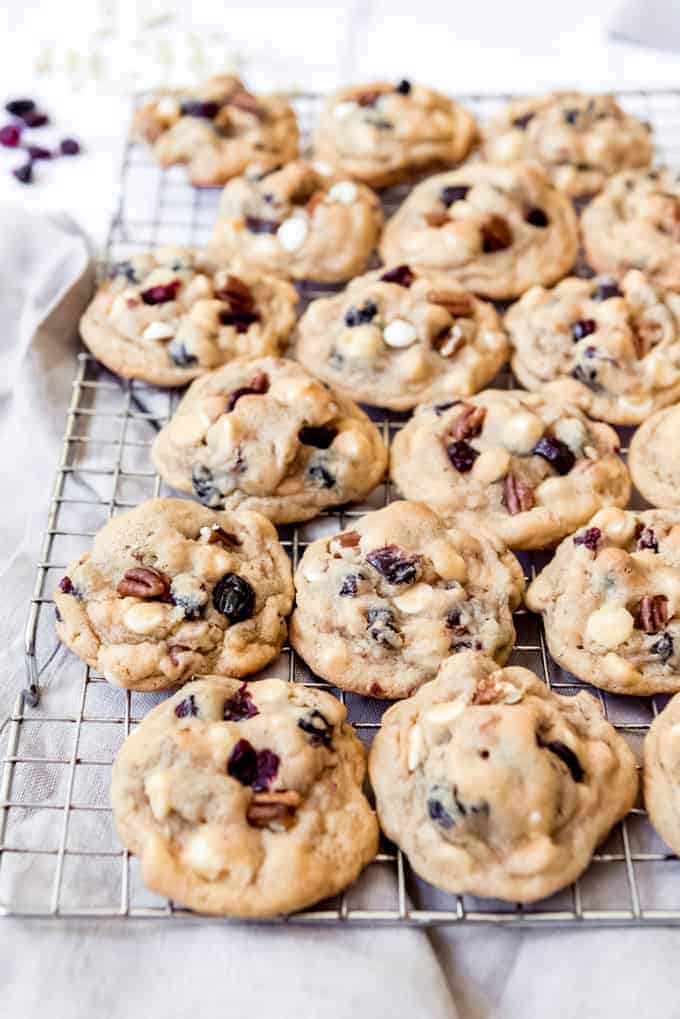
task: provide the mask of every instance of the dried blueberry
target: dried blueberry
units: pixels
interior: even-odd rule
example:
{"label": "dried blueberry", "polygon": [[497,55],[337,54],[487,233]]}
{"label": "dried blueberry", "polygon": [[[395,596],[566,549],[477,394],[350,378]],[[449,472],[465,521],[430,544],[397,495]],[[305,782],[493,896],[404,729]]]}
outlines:
{"label": "dried blueberry", "polygon": [[538,746],[549,751],[561,760],[569,770],[574,781],[578,783],[582,782],[584,777],[584,771],[577,757],[573,751],[561,741],[548,741],[544,742],[537,735],[537,742]]}
{"label": "dried blueberry", "polygon": [[575,109],[564,110],[564,118],[567,123],[572,125],[575,124],[579,116],[579,110]]}
{"label": "dried blueberry", "polygon": [[525,215],[525,221],[531,225],[538,228],[546,228],[549,224],[549,219],[543,209],[535,207],[537,208],[530,208]]}
{"label": "dried blueberry", "polygon": [[430,793],[427,803],[428,817],[447,830],[453,827],[455,823],[453,818],[446,809],[442,800],[449,800],[449,795],[448,790],[435,786]]}
{"label": "dried blueberry", "polygon": [[464,185],[455,185],[444,187],[440,192],[440,200],[447,209],[454,203],[465,199],[471,187]]}
{"label": "dried blueberry", "polygon": [[192,100],[183,100],[180,105],[181,113],[186,116],[207,119],[214,119],[220,110],[220,105],[216,102],[212,101]]}
{"label": "dried blueberry", "polygon": [[27,114],[35,110],[36,106],[35,102],[32,99],[24,98],[8,101],[5,105],[5,110],[12,115],[22,118]]}
{"label": "dried blueberry", "polygon": [[199,714],[194,695],[190,695],[178,703],[174,710],[176,717],[180,718],[191,717],[195,717]]}
{"label": "dried blueberry", "polygon": [[403,95],[408,95],[411,91],[411,83],[406,79],[402,79],[397,85],[395,89],[396,92]]}
{"label": "dried blueberry", "polygon": [[310,462],[307,469],[307,476],[315,483],[324,488],[332,488],[335,484],[335,478],[327,469],[324,465],[318,462]]}
{"label": "dried blueberry", "polygon": [[142,292],[140,296],[145,304],[150,305],[156,305],[175,300],[182,281],[176,280],[170,283],[153,286]]}
{"label": "dried blueberry", "polygon": [[346,313],[344,318],[345,324],[349,327],[355,327],[364,324],[370,323],[378,311],[378,307],[374,301],[368,300],[359,308],[355,306],[350,307]]}
{"label": "dried blueberry", "polygon": [[448,444],[447,449],[447,455],[453,467],[460,473],[468,473],[471,469],[480,453],[475,449],[465,440],[458,440]]}
{"label": "dried blueberry", "polygon": [[186,368],[195,365],[198,360],[196,356],[188,351],[184,343],[173,343],[168,346],[168,352],[174,364],[178,367]]}
{"label": "dried blueberry", "polygon": [[641,524],[638,524],[635,535],[636,539],[636,544],[637,550],[651,550],[657,554],[659,551],[659,544],[652,529]]}
{"label": "dried blueberry", "polygon": [[270,383],[269,376],[265,373],[260,373],[252,379],[248,385],[239,388],[230,394],[228,400],[226,410],[227,414],[231,412],[240,398],[247,395],[263,395],[268,392]]}
{"label": "dried blueberry", "polygon": [[243,785],[251,787],[256,780],[258,773],[258,765],[257,754],[253,746],[248,740],[240,739],[234,746],[228,758],[227,769],[228,774]]}
{"label": "dried blueberry", "polygon": [[321,427],[306,426],[302,428],[298,434],[299,441],[304,445],[311,446],[322,449],[328,449],[338,433],[337,429]]}
{"label": "dried blueberry", "polygon": [[582,534],[578,534],[574,536],[573,543],[578,546],[582,545],[590,551],[595,552],[602,535],[601,530],[596,527],[592,527],[585,530]]}
{"label": "dried blueberry", "polygon": [[402,638],[398,631],[392,612],[386,607],[371,607],[367,613],[367,624],[371,638],[377,643],[385,647],[396,648],[400,647],[402,643]]}
{"label": "dried blueberry", "polygon": [[205,587],[201,586],[197,591],[191,592],[183,592],[175,590],[175,582],[173,581],[171,588],[171,595],[172,603],[183,611],[184,620],[194,620],[200,617],[206,601]]}
{"label": "dried blueberry", "polygon": [[34,145],[26,145],[26,151],[31,160],[35,161],[38,160],[47,160],[52,158],[52,153],[50,150]]}
{"label": "dried blueberry", "polygon": [[591,319],[579,320],[573,323],[571,329],[573,340],[576,342],[593,333],[597,329],[595,321]]}
{"label": "dried blueberry", "polygon": [[21,135],[19,127],[10,124],[0,128],[0,145],[7,147],[17,147],[20,141]]}
{"label": "dried blueberry", "polygon": [[81,150],[80,142],[72,138],[64,138],[60,143],[60,151],[62,155],[73,156],[80,154]]}
{"label": "dried blueberry", "polygon": [[348,574],[344,577],[338,592],[339,596],[348,597],[355,597],[358,592],[358,588],[359,576],[355,574]]}
{"label": "dried blueberry", "polygon": [[623,293],[618,286],[616,282],[612,281],[604,281],[599,283],[595,291],[591,296],[591,299],[598,302],[602,302],[614,297],[622,297]]}
{"label": "dried blueberry", "polygon": [[673,640],[669,633],[665,631],[661,635],[650,647],[650,651],[659,657],[663,663],[667,662],[673,654],[674,649],[673,644]]}
{"label": "dried blueberry", "polygon": [[33,173],[32,162],[30,161],[21,166],[13,169],[12,173],[15,178],[22,183],[27,184],[31,183],[33,178]]}
{"label": "dried blueberry", "polygon": [[333,727],[321,712],[315,708],[309,713],[298,720],[298,727],[310,737],[310,741],[314,746],[322,745],[328,748],[332,746]]}
{"label": "dried blueberry", "polygon": [[408,265],[403,264],[385,272],[381,275],[380,280],[384,282],[393,283],[408,289],[412,284],[415,278],[414,274]]}
{"label": "dried blueberry", "polygon": [[516,127],[522,130],[525,130],[531,120],[534,118],[535,114],[534,112],[530,112],[523,115],[517,117],[513,119],[512,124]]}
{"label": "dried blueberry", "polygon": [[561,475],[566,475],[573,468],[575,461],[575,456],[567,444],[556,438],[549,436],[543,436],[536,444],[532,450],[532,454],[540,456],[548,462]]}
{"label": "dried blueberry", "polygon": [[210,469],[200,464],[195,464],[192,471],[192,487],[195,495],[204,505],[212,507],[219,505],[221,501],[221,494],[215,486],[213,473]]}
{"label": "dried blueberry", "polygon": [[213,604],[216,610],[228,618],[231,624],[237,623],[252,617],[255,607],[255,592],[247,580],[235,573],[227,573],[214,587],[212,597]]}
{"label": "dried blueberry", "polygon": [[255,234],[276,234],[279,225],[276,221],[266,220],[261,218],[245,216],[245,224],[248,231]]}
{"label": "dried blueberry", "polygon": [[366,556],[367,561],[375,569],[391,584],[410,584],[416,580],[418,569],[418,557],[409,555],[396,545],[388,545],[369,552]]}
{"label": "dried blueberry", "polygon": [[224,702],[223,717],[225,721],[241,721],[255,716],[259,714],[259,710],[252,700],[252,695],[247,688],[247,683],[244,682],[237,692]]}

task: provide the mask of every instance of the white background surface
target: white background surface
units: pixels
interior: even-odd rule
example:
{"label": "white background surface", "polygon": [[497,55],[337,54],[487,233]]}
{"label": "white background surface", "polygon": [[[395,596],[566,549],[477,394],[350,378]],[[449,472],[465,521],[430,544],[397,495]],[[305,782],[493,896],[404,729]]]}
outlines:
{"label": "white background surface", "polygon": [[[674,996],[680,935],[665,931],[561,932],[533,934],[485,929],[432,934],[404,931],[304,933],[235,929],[198,925],[183,929],[141,924],[23,923],[0,920],[0,1001],[5,1015],[21,1019],[126,1016],[175,1017],[216,1012],[240,1019],[329,1019],[426,1016],[521,1017],[680,1015]],[[416,0],[336,5],[268,6],[256,3],[240,8],[193,0],[176,37],[218,29],[226,36],[225,49],[243,53],[252,86],[329,88],[348,80],[409,76],[452,91],[532,91],[561,85],[594,89],[679,85],[680,56],[608,41],[604,28],[614,0],[571,0],[563,5],[550,0]],[[73,94],[63,78],[39,80],[33,70],[34,57],[45,42],[53,47],[58,61],[87,50],[100,1],[10,2],[0,9],[0,97],[28,93],[43,102],[55,119],[54,137],[71,134],[83,140],[87,155],[39,168],[35,187],[21,187],[7,171],[19,161],[15,153],[0,151],[0,206],[17,202],[33,209],[68,210],[100,244],[114,205],[127,106],[123,99],[101,93],[89,82]],[[17,461],[12,490],[0,494],[0,574],[10,550],[3,527],[2,502],[34,519],[42,519],[45,488],[35,484],[53,461],[64,417],[53,406],[34,434],[35,454],[31,480]],[[40,412],[22,390],[13,396],[26,424]],[[17,673],[19,648],[11,646],[6,675]],[[127,17],[134,32],[140,5],[129,4]],[[8,426],[8,405],[0,402],[0,429]],[[0,430],[0,442],[7,456],[10,432]]]}

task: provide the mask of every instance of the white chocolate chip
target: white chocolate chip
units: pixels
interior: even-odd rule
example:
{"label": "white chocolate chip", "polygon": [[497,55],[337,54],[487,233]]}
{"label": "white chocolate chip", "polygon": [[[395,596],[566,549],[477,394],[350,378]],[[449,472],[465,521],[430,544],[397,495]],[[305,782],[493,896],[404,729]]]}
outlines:
{"label": "white chocolate chip", "polygon": [[422,717],[424,722],[428,724],[440,725],[446,725],[453,721],[465,711],[466,705],[465,698],[459,697],[452,701],[445,702],[435,705],[427,710]]}
{"label": "white chocolate chip", "polygon": [[147,326],[142,335],[143,340],[163,340],[172,338],[175,334],[175,329],[171,324],[160,321],[154,321]]}
{"label": "white chocolate chip", "polygon": [[347,331],[344,335],[340,345],[343,353],[350,357],[370,359],[378,355],[384,348],[380,331],[375,326],[365,325]]}
{"label": "white chocolate chip", "polygon": [[303,575],[306,581],[310,583],[317,583],[322,581],[327,571],[327,567],[315,566],[306,566],[303,572]]}
{"label": "white chocolate chip", "polygon": [[415,770],[422,758],[423,741],[421,728],[415,723],[409,731],[408,740],[408,770],[411,772]]}
{"label": "white chocolate chip", "polygon": [[353,101],[343,101],[336,104],[333,110],[334,117],[339,120],[344,120],[358,109],[358,104]]}
{"label": "white chocolate chip", "polygon": [[387,325],[383,331],[383,338],[385,343],[392,348],[403,348],[408,347],[417,341],[418,336],[416,328],[408,321],[401,319],[395,319]]}
{"label": "white chocolate chip", "polygon": [[333,172],[333,168],[331,164],[321,161],[315,161],[312,165],[315,171],[322,176],[330,176]]}
{"label": "white chocolate chip", "polygon": [[332,185],[327,194],[327,199],[331,201],[346,205],[351,205],[356,201],[358,194],[358,190],[355,184],[350,181],[341,181]]}
{"label": "white chocolate chip", "polygon": [[293,252],[301,248],[307,238],[308,230],[308,225],[306,217],[299,215],[295,215],[283,221],[278,228],[276,235],[281,245],[286,251]]}
{"label": "white chocolate chip", "polygon": [[142,602],[131,606],[124,614],[124,623],[127,629],[139,634],[148,634],[163,624],[165,620],[165,609],[157,603],[146,603]]}
{"label": "white chocolate chip", "polygon": [[433,596],[433,590],[431,586],[425,583],[418,583],[414,585],[402,595],[398,596],[393,599],[394,604],[399,610],[408,614],[415,614],[423,610],[431,603]]}
{"label": "white chocolate chip", "polygon": [[529,822],[530,826],[534,828],[540,826],[543,820],[543,815],[541,811],[537,810],[533,810],[529,816]]}
{"label": "white chocolate chip", "polygon": [[208,833],[199,830],[188,839],[182,854],[183,861],[200,876],[209,881],[215,880],[223,870],[222,860],[212,844]]}
{"label": "white chocolate chip", "polygon": [[607,507],[598,511],[588,525],[597,528],[610,540],[619,545],[625,544],[633,535],[636,523],[634,515],[616,507]]}
{"label": "white chocolate chip", "polygon": [[157,102],[155,110],[156,114],[164,121],[169,122],[174,120],[180,116],[181,112],[181,108],[178,102],[170,96],[164,96]]}
{"label": "white chocolate chip", "polygon": [[446,580],[456,581],[462,584],[467,580],[467,568],[464,558],[455,550],[450,542],[444,539],[438,539],[429,544],[426,549],[427,556],[431,559],[434,569],[439,576]]}
{"label": "white chocolate chip", "polygon": [[144,787],[146,795],[149,800],[151,810],[155,818],[159,821],[163,821],[167,817],[171,810],[170,797],[169,793],[170,789],[169,775],[168,771],[157,771],[148,776],[144,782]]}
{"label": "white chocolate chip", "polygon": [[587,433],[583,422],[576,418],[565,418],[557,421],[553,426],[553,433],[558,440],[565,443],[571,450],[574,454],[578,456],[585,442]]}
{"label": "white chocolate chip", "polygon": [[509,471],[511,460],[509,453],[505,450],[499,447],[483,451],[474,462],[471,474],[474,479],[484,484],[490,484],[505,476]]}
{"label": "white chocolate chip", "polygon": [[620,684],[632,684],[641,681],[642,677],[639,671],[635,669],[633,665],[625,659],[612,652],[608,652],[601,660],[601,666],[603,670],[609,678]]}
{"label": "white chocolate chip", "polygon": [[529,453],[543,434],[545,429],[543,421],[536,415],[528,411],[520,410],[512,415],[503,427],[501,436],[503,443],[508,450],[520,454]]}
{"label": "white chocolate chip", "polygon": [[611,649],[618,647],[630,637],[634,628],[634,619],[630,612],[623,606],[604,606],[591,614],[587,620],[585,634],[587,640]]}

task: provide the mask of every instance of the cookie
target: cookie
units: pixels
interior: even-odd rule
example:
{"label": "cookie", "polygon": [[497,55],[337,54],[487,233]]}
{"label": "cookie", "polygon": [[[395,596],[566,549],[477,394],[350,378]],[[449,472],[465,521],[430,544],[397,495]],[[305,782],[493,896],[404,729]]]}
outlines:
{"label": "cookie", "polygon": [[382,224],[382,213],[378,197],[365,186],[348,180],[332,180],[302,161],[295,161],[266,175],[256,173],[240,177],[230,182],[224,189],[210,247],[215,256],[224,260],[235,259],[252,269],[289,279],[334,282],[347,280],[363,270],[376,244]]}
{"label": "cookie", "polygon": [[654,282],[674,291],[680,290],[680,172],[668,168],[655,170],[630,170],[614,175],[602,191],[584,211],[581,220],[583,243],[588,261],[595,271],[621,277],[630,269],[640,269]]}
{"label": "cookie", "polygon": [[453,286],[453,281],[483,297],[502,299],[517,297],[532,285],[553,283],[572,267],[578,251],[577,220],[569,199],[552,187],[546,174],[535,164],[517,162],[506,165],[471,163],[452,171],[431,177],[417,185],[385,227],[379,253],[386,264],[407,263],[416,270],[437,278],[444,287]]}
{"label": "cookie", "polygon": [[585,522],[602,506],[625,506],[631,490],[627,469],[620,457],[618,436],[609,426],[592,422],[573,406],[522,391],[488,390],[468,399],[419,406],[414,416],[396,435],[392,443],[390,469],[391,479],[406,498],[420,498],[454,525],[472,529],[478,524],[495,531],[509,548],[532,549],[550,547]]}
{"label": "cookie", "polygon": [[444,399],[452,393],[465,395],[475,392],[492,380],[508,358],[508,342],[495,309],[455,284],[443,286],[403,265],[366,274],[352,281],[343,293],[313,301],[301,319],[297,331],[296,357],[312,372],[354,400],[402,411],[411,408],[422,400]]}
{"label": "cookie", "polygon": [[141,379],[160,386],[179,386],[239,356],[255,357],[278,352],[286,342],[294,324],[297,295],[290,283],[256,273],[220,268],[194,248],[163,247],[152,253],[136,256],[115,264],[81,319],[80,328],[84,343],[107,368],[123,377]]}
{"label": "cookie", "polygon": [[570,884],[586,869],[597,845],[634,804],[638,784],[635,758],[625,741],[605,719],[597,701],[584,691],[574,697],[556,695],[529,670],[517,667],[502,668],[485,656],[468,652],[444,662],[435,680],[386,712],[371,749],[369,769],[382,829],[406,854],[413,869],[426,880],[447,891],[526,903],[546,897]]}
{"label": "cookie", "polygon": [[492,162],[506,163],[520,159],[535,160],[546,168],[555,187],[573,197],[596,194],[605,185],[609,177],[621,170],[648,166],[654,157],[649,125],[626,113],[612,95],[589,95],[579,92],[555,92],[541,97],[515,99],[487,124],[484,136],[484,154]]}
{"label": "cookie", "polygon": [[157,498],[111,519],[96,535],[92,550],[70,564],[55,593],[58,638],[113,685],[146,692],[176,685],[200,670],[238,677],[259,670],[278,654],[286,635],[286,618],[292,606],[293,590],[290,563],[271,523],[256,512],[216,512],[189,501]]}
{"label": "cookie", "polygon": [[327,99],[320,117],[314,140],[314,156],[337,174],[345,175],[376,188],[384,188],[459,162],[466,157],[476,138],[476,126],[472,114],[450,98],[416,83],[403,80],[397,83],[382,81],[344,88]]}
{"label": "cookie", "polygon": [[653,510],[638,513],[611,507],[602,509],[582,528],[562,541],[554,557],[529,587],[525,602],[531,611],[542,613],[550,652],[558,664],[581,679],[615,693],[645,695],[680,691],[680,510]]}
{"label": "cookie", "polygon": [[152,447],[152,460],[161,477],[175,489],[193,494],[207,506],[254,510],[278,524],[311,519],[323,509],[363,498],[382,480],[387,464],[387,451],[376,427],[354,403],[328,389],[294,361],[271,357],[233,362],[193,383],[169,423],[161,430]]}
{"label": "cookie", "polygon": [[680,506],[680,467],[677,456],[677,440],[680,433],[680,405],[674,405],[656,413],[638,428],[631,441],[628,456],[628,465],[634,485],[647,501],[654,506],[665,507]]}
{"label": "cookie", "polygon": [[248,91],[238,77],[227,74],[213,77],[193,88],[160,92],[139,108],[134,117],[131,132],[133,139],[148,145],[155,160],[163,167],[186,163],[190,183],[200,186],[218,186],[243,173],[252,163],[264,172],[297,157],[299,133],[294,109],[286,98],[277,95],[257,96]]}
{"label": "cookie", "polygon": [[406,697],[434,676],[446,656],[468,649],[485,652],[502,664],[510,654],[516,636],[511,613],[518,606],[525,583],[519,563],[496,537],[486,535],[481,529],[448,528],[424,503],[401,501],[364,516],[349,530],[313,542],[307,547],[296,572],[297,607],[291,621],[290,638],[292,645],[315,673],[341,689],[382,698]]}
{"label": "cookie", "polygon": [[651,822],[656,830],[677,855],[680,851],[680,695],[676,695],[653,721],[645,738],[643,748],[644,755],[643,772],[644,802]]}
{"label": "cookie", "polygon": [[152,891],[201,912],[246,917],[266,917],[299,909],[336,894],[353,882],[378,849],[378,826],[361,788],[366,769],[364,748],[345,719],[345,707],[327,692],[268,678],[249,685],[230,678],[212,676],[196,679],[152,711],[125,742],[114,765],[111,795],[115,823],[122,842],[140,859],[143,879]]}
{"label": "cookie", "polygon": [[610,278],[583,279],[571,276],[550,290],[534,287],[507,311],[504,322],[512,342],[512,370],[524,387],[576,404],[590,416],[620,425],[639,424],[655,410],[680,398],[680,296],[670,293],[639,271],[629,271],[618,284]]}

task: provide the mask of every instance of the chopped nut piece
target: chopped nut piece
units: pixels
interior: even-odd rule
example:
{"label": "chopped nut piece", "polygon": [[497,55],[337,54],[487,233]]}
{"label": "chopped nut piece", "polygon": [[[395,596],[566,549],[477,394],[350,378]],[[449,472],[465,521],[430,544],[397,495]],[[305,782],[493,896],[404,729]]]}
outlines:
{"label": "chopped nut piece", "polygon": [[207,544],[217,544],[225,548],[230,549],[238,547],[242,544],[240,540],[235,534],[226,531],[217,524],[210,529],[207,541]]}
{"label": "chopped nut piece", "polygon": [[256,97],[251,93],[244,89],[239,89],[232,94],[228,100],[229,105],[233,106],[247,113],[249,113],[257,117],[261,117],[264,112],[260,103]]}
{"label": "chopped nut piece", "polygon": [[358,532],[354,530],[351,531],[343,532],[334,537],[332,540],[337,542],[342,547],[355,547],[359,545],[360,537]]}
{"label": "chopped nut piece", "polygon": [[294,825],[296,811],[301,801],[300,795],[291,789],[287,791],[255,793],[247,811],[247,820],[250,825],[257,828],[288,829]]}
{"label": "chopped nut piece", "polygon": [[355,101],[362,107],[372,106],[381,94],[379,90],[375,89],[362,91],[355,97]]}
{"label": "chopped nut piece", "polygon": [[449,221],[449,217],[446,212],[439,210],[436,210],[427,212],[423,215],[428,226],[436,228],[442,226]]}
{"label": "chopped nut piece", "polygon": [[534,507],[535,502],[532,488],[524,484],[514,474],[510,474],[505,477],[504,484],[502,502],[512,516],[513,515],[530,510]]}
{"label": "chopped nut piece", "polygon": [[655,633],[660,631],[667,622],[668,614],[668,599],[663,594],[653,596],[644,596],[635,614],[635,628],[643,630],[647,633]]}
{"label": "chopped nut piece", "polygon": [[171,582],[165,574],[151,567],[134,567],[125,572],[117,587],[117,592],[123,597],[156,598],[168,596]]}
{"label": "chopped nut piece", "polygon": [[504,218],[496,214],[488,214],[482,222],[481,228],[483,243],[483,248],[486,253],[492,253],[507,249],[513,243],[513,236],[510,226]]}
{"label": "chopped nut piece", "polygon": [[452,438],[456,440],[460,440],[477,436],[481,431],[487,411],[485,407],[465,405],[463,410],[453,423],[450,433]]}
{"label": "chopped nut piece", "polygon": [[466,317],[472,315],[474,309],[472,299],[466,293],[443,290],[433,290],[428,292],[427,299],[429,302],[441,305],[454,317]]}

